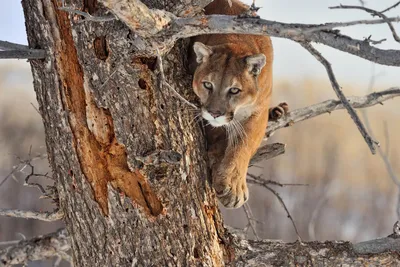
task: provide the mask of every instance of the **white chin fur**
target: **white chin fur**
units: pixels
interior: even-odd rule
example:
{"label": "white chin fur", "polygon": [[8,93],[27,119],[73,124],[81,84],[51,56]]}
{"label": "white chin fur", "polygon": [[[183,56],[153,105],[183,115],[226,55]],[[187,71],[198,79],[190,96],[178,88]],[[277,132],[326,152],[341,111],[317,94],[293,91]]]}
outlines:
{"label": "white chin fur", "polygon": [[207,120],[210,124],[211,126],[216,127],[220,127],[228,124],[228,122],[225,115],[215,118],[208,112],[205,110],[203,110],[202,113],[202,117]]}

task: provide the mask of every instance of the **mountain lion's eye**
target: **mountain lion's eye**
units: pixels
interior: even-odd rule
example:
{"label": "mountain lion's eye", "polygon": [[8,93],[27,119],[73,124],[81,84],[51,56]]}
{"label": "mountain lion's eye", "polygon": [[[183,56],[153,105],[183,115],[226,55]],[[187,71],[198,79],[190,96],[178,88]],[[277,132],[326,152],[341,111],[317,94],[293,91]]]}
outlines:
{"label": "mountain lion's eye", "polygon": [[234,88],[230,88],[229,91],[230,94],[238,94],[241,90],[238,88],[232,87]]}
{"label": "mountain lion's eye", "polygon": [[213,88],[213,87],[212,83],[208,82],[203,82],[203,87],[208,90],[212,90]]}

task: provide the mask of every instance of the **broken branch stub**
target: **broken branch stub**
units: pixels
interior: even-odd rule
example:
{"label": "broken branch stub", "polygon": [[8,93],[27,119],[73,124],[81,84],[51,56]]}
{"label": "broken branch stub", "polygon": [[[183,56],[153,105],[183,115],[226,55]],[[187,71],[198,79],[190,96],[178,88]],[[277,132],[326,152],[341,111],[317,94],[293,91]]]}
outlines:
{"label": "broken branch stub", "polygon": [[150,9],[144,4],[140,1],[136,0],[129,0],[131,1],[123,0],[124,1],[116,0],[99,0],[105,7],[109,8],[111,12],[115,15],[129,27],[142,37],[146,38],[151,37],[163,30],[165,26],[172,22],[175,18],[175,17],[172,13],[160,10],[156,10]]}

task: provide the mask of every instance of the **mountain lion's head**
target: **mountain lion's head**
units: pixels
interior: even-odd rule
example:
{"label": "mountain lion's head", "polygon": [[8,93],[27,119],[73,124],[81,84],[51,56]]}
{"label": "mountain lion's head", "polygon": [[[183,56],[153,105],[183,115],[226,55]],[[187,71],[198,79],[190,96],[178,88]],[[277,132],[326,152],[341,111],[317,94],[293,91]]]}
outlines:
{"label": "mountain lion's head", "polygon": [[194,73],[193,84],[194,91],[200,99],[202,106],[202,117],[208,121],[212,126],[217,127],[223,126],[228,124],[234,119],[241,121],[250,116],[253,112],[254,105],[257,98],[258,92],[257,77],[266,63],[266,58],[264,54],[247,55],[239,57],[230,53],[231,49],[227,49],[226,46],[208,46],[196,41],[193,46],[198,66]]}

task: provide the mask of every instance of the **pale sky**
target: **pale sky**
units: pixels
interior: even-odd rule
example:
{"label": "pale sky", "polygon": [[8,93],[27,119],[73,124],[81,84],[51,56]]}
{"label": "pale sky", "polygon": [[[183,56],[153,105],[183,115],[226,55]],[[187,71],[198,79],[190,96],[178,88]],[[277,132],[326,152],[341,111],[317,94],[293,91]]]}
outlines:
{"label": "pale sky", "polygon": [[[265,1],[258,0],[256,5],[264,7],[258,12],[262,18],[284,22],[311,23],[320,23],[338,21],[346,21],[371,18],[371,16],[362,11],[356,10],[331,10],[327,8],[341,3],[352,5],[359,4],[359,0],[301,0],[273,0]],[[288,40],[274,38],[275,59],[274,70],[276,79],[290,79],[294,81],[304,79],[325,79],[326,75],[324,68],[298,44]],[[315,45],[331,62],[340,84],[357,84],[365,88],[371,75],[372,63],[348,54],[320,45]],[[0,40],[4,40],[23,44],[27,43],[22,9],[20,1],[11,0],[3,1],[0,11]],[[385,49],[400,49],[400,44],[395,42],[387,26],[382,24],[377,26],[359,26],[343,28],[341,32],[356,38],[361,39],[370,35],[377,40],[384,38],[389,39],[378,47]],[[376,65],[374,69],[380,75],[376,83],[381,87],[400,86],[400,68]],[[367,6],[379,10],[383,9],[395,3],[395,0],[367,0]],[[400,7],[386,14],[390,16],[400,16]],[[400,35],[400,23],[395,25]],[[251,3],[251,0],[243,0],[247,3]]]}

